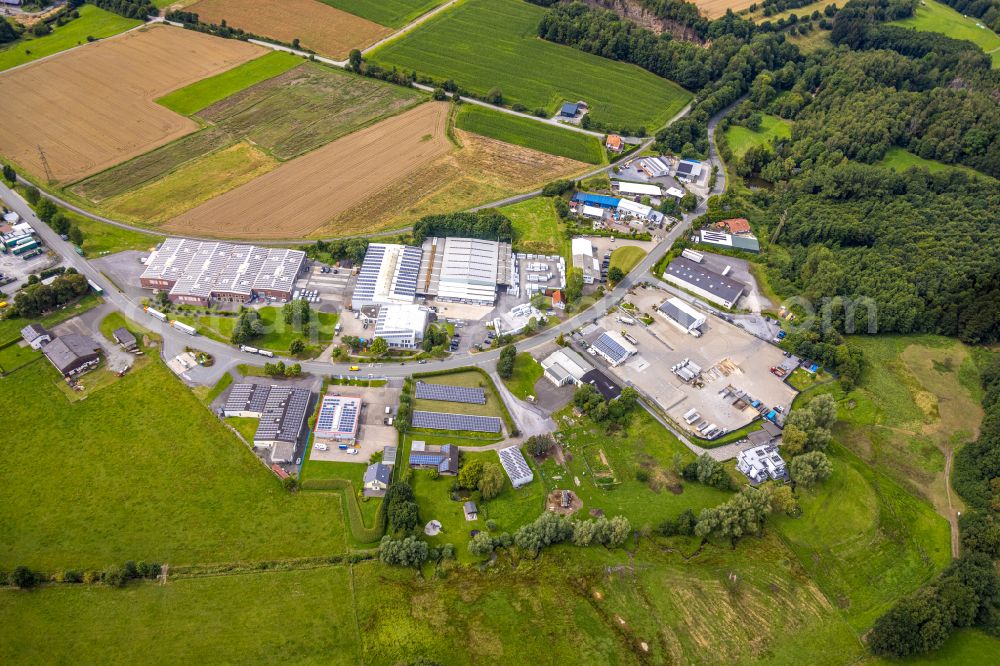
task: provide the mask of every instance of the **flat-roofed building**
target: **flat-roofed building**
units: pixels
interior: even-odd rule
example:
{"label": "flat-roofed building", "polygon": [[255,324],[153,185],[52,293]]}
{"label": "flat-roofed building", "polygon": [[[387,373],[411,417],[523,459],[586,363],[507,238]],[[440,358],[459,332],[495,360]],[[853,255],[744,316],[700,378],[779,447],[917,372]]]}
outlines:
{"label": "flat-roofed building", "polygon": [[414,302],[422,255],[420,248],[396,244],[370,243],[367,249],[365,257],[358,275],[351,301],[352,310],[359,310],[362,306],[370,304],[410,304]]}
{"label": "flat-roofed building", "polygon": [[362,402],[360,398],[328,394],[322,397],[314,433],[317,439],[324,439],[342,442],[353,443],[357,437]]}
{"label": "flat-roofed building", "polygon": [[728,277],[712,271],[697,263],[685,257],[681,256],[674,259],[668,265],[663,275],[664,279],[706,299],[728,308],[732,308],[746,290],[746,286]]}
{"label": "flat-roofed building", "polygon": [[263,413],[271,387],[267,385],[247,383],[236,383],[230,389],[223,407],[223,413],[225,417],[260,418]]}
{"label": "flat-roofed building", "polygon": [[423,256],[418,278],[417,293],[442,301],[466,303],[480,305],[493,305],[496,300],[498,289],[511,287],[514,261],[511,244],[497,241],[457,237],[440,238],[432,237],[425,239],[422,248]]}
{"label": "flat-roofed building", "polygon": [[760,253],[760,245],[759,241],[753,234],[748,232],[740,234],[731,234],[720,231],[705,229],[700,230],[700,242],[717,246],[742,250],[753,253]]}
{"label": "flat-roofed building", "polygon": [[654,210],[649,206],[626,199],[622,199],[617,209],[620,215],[635,217],[644,220],[649,220],[654,217]]}
{"label": "flat-roofed building", "polygon": [[652,196],[658,197],[662,195],[662,190],[659,185],[619,181],[612,182],[621,194],[629,195]]}
{"label": "flat-roofed building", "polygon": [[168,238],[150,255],[140,279],[142,288],[167,291],[170,302],[206,306],[215,301],[245,303],[255,298],[263,298],[286,301],[291,299],[295,282],[306,255],[303,251],[280,248],[265,248],[256,246],[178,238]]}
{"label": "flat-roofed building", "polygon": [[416,349],[422,341],[429,317],[429,310],[425,307],[411,304],[396,304],[380,305],[373,335],[385,339],[391,348],[406,349]]}

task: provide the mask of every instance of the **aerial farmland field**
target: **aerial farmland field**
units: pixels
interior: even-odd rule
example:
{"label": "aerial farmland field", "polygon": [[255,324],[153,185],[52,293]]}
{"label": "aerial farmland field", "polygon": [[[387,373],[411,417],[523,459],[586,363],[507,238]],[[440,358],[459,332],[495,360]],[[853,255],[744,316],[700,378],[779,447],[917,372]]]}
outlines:
{"label": "aerial farmland field", "polygon": [[284,0],[279,3],[268,0],[200,0],[185,10],[199,14],[200,21],[217,24],[225,21],[231,26],[288,43],[298,39],[303,47],[332,58],[345,58],[352,48],[362,48],[377,41],[391,32],[389,28],[335,8],[318,0]]}
{"label": "aerial farmland field", "polygon": [[467,0],[432,18],[410,32],[370,53],[369,58],[381,65],[414,71],[442,82],[451,78],[460,86],[482,96],[493,88],[499,88],[508,102],[522,104],[530,109],[543,108],[552,113],[564,101],[587,101],[594,121],[633,127],[644,126],[650,131],[663,125],[685,106],[692,95],[674,83],[634,66],[538,39],[535,30],[545,10],[522,0]]}
{"label": "aerial farmland field", "polygon": [[450,150],[452,146],[446,133],[449,105],[444,103],[428,103],[328,144],[324,147],[284,164],[270,173],[195,208],[169,221],[163,228],[174,233],[205,235],[240,236],[250,238],[288,238],[306,235],[327,222],[338,213],[363,200],[383,187]]}
{"label": "aerial farmland field", "polygon": [[234,40],[223,40],[192,31],[165,26],[152,26],[99,42],[0,75],[0,99],[17,99],[19,103],[6,111],[4,123],[0,124],[0,153],[40,180],[46,174],[39,155],[39,146],[44,152],[55,182],[66,183],[107,168],[196,130],[197,123],[157,104],[153,100],[170,91],[231,68],[264,53],[260,47]]}
{"label": "aerial farmland field", "polygon": [[419,17],[444,2],[446,0],[319,0],[323,3],[369,20],[384,26],[398,28]]}
{"label": "aerial farmland field", "polygon": [[600,164],[606,160],[602,144],[596,137],[500,112],[476,105],[466,104],[460,110],[456,119],[456,127],[524,147],[592,164]]}
{"label": "aerial farmland field", "polygon": [[735,13],[748,8],[752,5],[757,4],[756,0],[693,0],[693,2],[698,8],[703,16],[707,18],[714,19],[724,16],[729,9]]}

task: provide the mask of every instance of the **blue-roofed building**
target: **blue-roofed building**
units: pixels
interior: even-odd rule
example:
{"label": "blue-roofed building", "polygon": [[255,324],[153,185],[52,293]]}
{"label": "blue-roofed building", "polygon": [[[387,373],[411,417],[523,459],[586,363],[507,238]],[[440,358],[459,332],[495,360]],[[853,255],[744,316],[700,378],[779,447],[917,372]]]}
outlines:
{"label": "blue-roofed building", "polygon": [[459,467],[459,450],[457,446],[446,444],[440,447],[426,447],[423,441],[414,441],[411,445],[411,450],[409,458],[409,466],[413,468],[436,469],[440,474],[457,475]]}
{"label": "blue-roofed building", "polygon": [[609,209],[617,209],[621,200],[620,198],[607,195],[601,195],[582,192],[576,192],[573,196],[572,201],[585,205],[594,206]]}
{"label": "blue-roofed building", "polygon": [[416,294],[417,282],[422,255],[421,248],[393,244],[371,243],[368,247],[363,263],[358,275],[352,299],[352,309],[357,310],[368,304],[412,304]]}
{"label": "blue-roofed building", "polygon": [[562,105],[560,110],[559,115],[563,117],[574,118],[577,114],[579,110],[579,104],[575,103],[567,102]]}

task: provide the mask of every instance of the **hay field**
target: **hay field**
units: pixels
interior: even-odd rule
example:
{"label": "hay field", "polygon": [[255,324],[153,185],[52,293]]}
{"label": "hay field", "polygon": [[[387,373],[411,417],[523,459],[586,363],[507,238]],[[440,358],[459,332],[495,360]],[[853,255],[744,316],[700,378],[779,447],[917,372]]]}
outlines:
{"label": "hay field", "polygon": [[716,19],[725,15],[728,9],[732,9],[734,13],[738,13],[756,3],[756,0],[692,0],[694,4],[698,7],[702,15],[710,19]]}
{"label": "hay field", "polygon": [[241,64],[263,53],[262,48],[239,41],[219,39],[196,32],[161,25],[126,33],[120,37],[104,40],[0,75],[0,99],[19,100],[8,108],[0,128],[0,153],[31,174],[44,177],[45,172],[38,154],[38,146],[42,146],[56,182],[71,182],[121,162],[196,130],[198,124],[157,104],[153,100],[173,90]]}
{"label": "hay field", "polygon": [[299,237],[309,234],[346,209],[364,200],[388,185],[447,152],[452,148],[446,134],[449,106],[445,103],[427,103],[409,111],[328,144],[322,148],[284,164],[268,174],[197,207],[167,222],[162,228],[173,233],[268,239]]}
{"label": "hay field", "polygon": [[592,167],[584,163],[517,146],[469,132],[456,129],[455,134],[463,146],[414,171],[337,216],[328,224],[317,230],[313,235],[317,237],[329,237],[404,226],[423,216],[463,209],[539,188],[549,181],[582,173]]}
{"label": "hay field", "polygon": [[391,33],[390,29],[368,20],[340,10],[316,0],[283,0],[279,3],[272,0],[200,0],[186,9],[197,14],[202,21],[217,24],[224,20],[231,26],[289,43],[298,38],[302,46],[325,56],[336,58],[346,58],[351,49],[368,46]]}

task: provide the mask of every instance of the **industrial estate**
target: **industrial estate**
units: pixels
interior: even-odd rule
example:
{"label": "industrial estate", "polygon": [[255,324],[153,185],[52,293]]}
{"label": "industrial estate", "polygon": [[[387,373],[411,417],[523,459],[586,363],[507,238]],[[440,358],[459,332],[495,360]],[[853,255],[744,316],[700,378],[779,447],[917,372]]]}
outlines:
{"label": "industrial estate", "polygon": [[623,664],[880,663],[922,655],[923,663],[993,663],[1000,643],[998,440],[1000,311],[996,213],[1000,208],[997,1],[861,0],[823,5],[805,0],[572,2],[567,0],[0,1],[0,164],[0,371],[9,477],[0,496],[0,658],[6,663],[316,662],[354,664]]}

